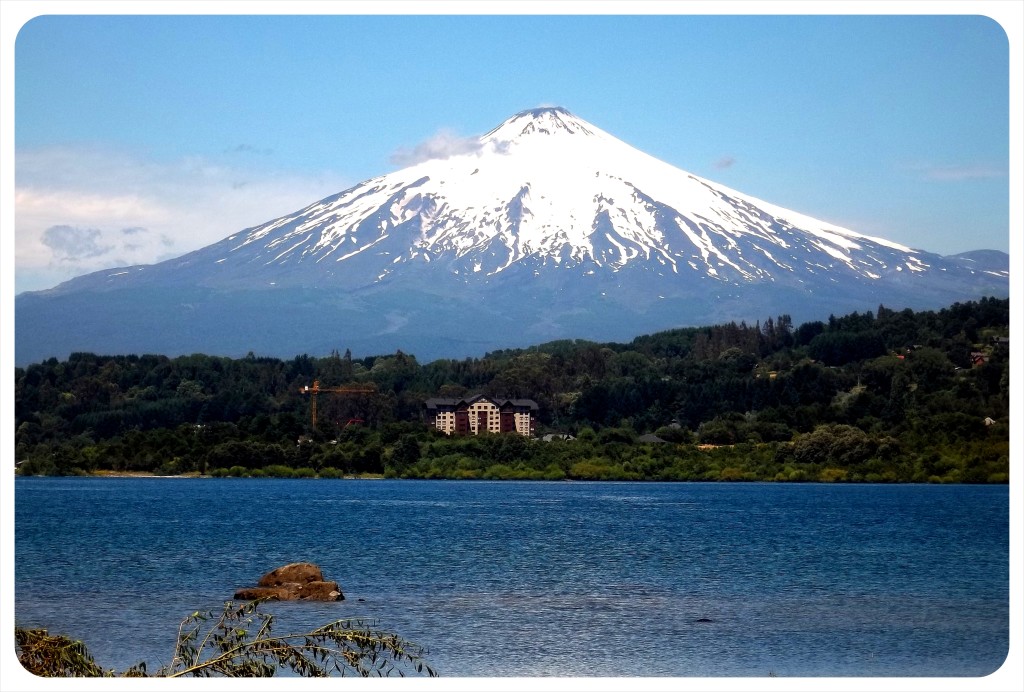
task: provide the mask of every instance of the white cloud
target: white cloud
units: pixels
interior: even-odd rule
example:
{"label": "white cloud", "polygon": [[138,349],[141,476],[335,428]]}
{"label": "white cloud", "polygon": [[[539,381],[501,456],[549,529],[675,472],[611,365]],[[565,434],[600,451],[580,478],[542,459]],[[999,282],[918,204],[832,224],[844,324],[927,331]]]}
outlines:
{"label": "white cloud", "polygon": [[977,179],[987,179],[1005,177],[1007,174],[1006,170],[986,165],[941,165],[928,167],[924,172],[926,177],[930,180],[949,181],[957,181]]}
{"label": "white cloud", "polygon": [[42,233],[41,242],[50,248],[55,259],[59,261],[74,260],[100,256],[112,250],[114,246],[100,244],[102,234],[101,230],[81,228],[65,225],[51,226]]}
{"label": "white cloud", "polygon": [[955,182],[959,181],[1004,178],[1008,175],[1008,170],[1004,167],[982,163],[937,164],[933,163],[915,163],[900,167],[904,170],[910,170],[925,180]]}
{"label": "white cloud", "polygon": [[15,264],[16,292],[48,288],[74,276],[117,266],[154,263],[204,247],[238,231],[291,212],[350,186],[353,182],[333,173],[302,175],[264,169],[244,169],[197,157],[163,163],[111,151],[81,148],[52,148],[18,152],[16,157],[15,226]]}
{"label": "white cloud", "polygon": [[426,140],[418,144],[411,150],[403,148],[396,150],[390,157],[391,162],[400,166],[409,166],[429,160],[438,159],[444,159],[453,156],[477,152],[481,149],[482,145],[478,137],[462,137],[447,129],[442,129]]}

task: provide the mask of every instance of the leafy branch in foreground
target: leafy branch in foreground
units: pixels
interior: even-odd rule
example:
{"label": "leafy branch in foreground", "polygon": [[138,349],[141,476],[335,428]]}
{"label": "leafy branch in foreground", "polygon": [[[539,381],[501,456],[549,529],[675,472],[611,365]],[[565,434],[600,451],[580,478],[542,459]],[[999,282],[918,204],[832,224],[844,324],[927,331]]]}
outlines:
{"label": "leafy branch in foreground", "polygon": [[407,668],[435,677],[436,672],[422,661],[424,650],[394,634],[372,629],[360,620],[338,620],[308,632],[278,636],[272,635],[273,615],[258,611],[259,600],[236,606],[228,601],[223,612],[214,619],[214,611],[192,613],[180,626],[174,657],[170,665],[160,670],[157,675],[171,677],[190,676],[205,677],[220,675],[229,677],[272,676],[278,668],[287,668],[304,677],[357,674],[363,677],[397,675],[404,676]]}
{"label": "leafy branch in foreground", "polygon": [[[28,672],[38,676],[57,677],[110,677],[118,674],[115,671],[103,668],[96,664],[83,642],[74,640],[62,635],[50,635],[47,630],[39,628],[28,629],[15,628],[15,641],[18,658],[21,664]],[[128,677],[135,677],[145,675],[145,664],[137,664],[121,675]]]}
{"label": "leafy branch in foreground", "polygon": [[[434,678],[438,673],[423,661],[424,649],[394,634],[378,630],[360,620],[338,620],[310,631],[279,636],[272,634],[273,615],[258,611],[260,600],[237,605],[227,601],[222,614],[215,611],[195,612],[180,624],[172,662],[153,673],[157,677],[271,677],[280,669],[289,669],[299,676],[314,677],[357,675],[364,677],[404,676],[409,672],[424,673]],[[145,664],[141,663],[120,674],[96,665],[84,644],[59,636],[50,636],[43,630],[26,630],[18,628],[16,634],[19,661],[29,672],[43,676],[147,676]]]}

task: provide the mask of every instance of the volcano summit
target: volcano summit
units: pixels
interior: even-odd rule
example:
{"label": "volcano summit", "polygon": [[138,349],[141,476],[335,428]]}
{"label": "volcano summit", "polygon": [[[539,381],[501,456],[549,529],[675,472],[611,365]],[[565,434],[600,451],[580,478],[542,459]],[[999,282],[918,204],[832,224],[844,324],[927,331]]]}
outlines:
{"label": "volcano summit", "polygon": [[71,352],[261,354],[285,357],[348,348],[365,353],[409,351],[424,359],[478,355],[489,349],[526,345],[559,338],[618,340],[669,328],[790,314],[796,322],[878,307],[938,308],[956,301],[1008,295],[1008,269],[958,257],[943,257],[858,233],[764,202],[661,162],[560,108],[539,108],[519,113],[449,157],[432,159],[369,180],[294,213],[239,232],[202,249],[163,263],[98,272],[16,298],[17,362],[24,363]]}

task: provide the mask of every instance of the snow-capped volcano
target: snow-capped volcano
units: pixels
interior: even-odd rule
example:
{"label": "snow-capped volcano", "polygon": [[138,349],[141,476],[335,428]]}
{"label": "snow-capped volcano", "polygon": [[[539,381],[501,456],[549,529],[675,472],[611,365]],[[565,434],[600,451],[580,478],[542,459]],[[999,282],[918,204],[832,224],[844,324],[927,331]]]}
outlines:
{"label": "snow-capped volcano", "polygon": [[[879,305],[933,307],[957,300],[1007,292],[1007,272],[976,270],[967,264],[845,229],[759,200],[669,165],[634,148],[560,107],[525,110],[446,157],[435,158],[368,180],[299,211],[234,234],[213,245],[161,264],[98,272],[47,291],[19,297],[19,327],[49,307],[90,305],[86,313],[112,316],[73,320],[94,336],[77,340],[72,350],[134,350],[240,352],[254,350],[284,355],[350,345],[439,356],[563,337],[617,339],[676,326],[761,318],[786,312],[801,320]],[[155,306],[135,306],[144,294],[164,307],[153,345],[141,338]],[[223,334],[224,316],[240,320],[243,332]],[[116,313],[131,326],[102,325]],[[167,329],[168,315],[179,321],[177,330]],[[19,328],[19,358],[25,341]],[[104,294],[91,303],[82,296]],[[20,309],[32,301],[35,312]]]}
{"label": "snow-capped volcano", "polygon": [[238,278],[245,279],[256,266],[266,267],[283,281],[289,274],[296,283],[323,282],[328,275],[346,285],[381,281],[409,263],[443,262],[453,274],[495,276],[518,264],[614,271],[633,263],[663,274],[697,274],[725,282],[789,280],[796,272],[834,272],[838,266],[871,280],[888,271],[922,271],[925,267],[912,249],[831,225],[744,195],[668,165],[628,145],[561,108],[542,108],[519,113],[477,140],[467,153],[427,161],[365,182],[304,209],[232,236],[186,259],[190,263],[226,265],[219,278],[237,277],[229,268],[245,268]]}

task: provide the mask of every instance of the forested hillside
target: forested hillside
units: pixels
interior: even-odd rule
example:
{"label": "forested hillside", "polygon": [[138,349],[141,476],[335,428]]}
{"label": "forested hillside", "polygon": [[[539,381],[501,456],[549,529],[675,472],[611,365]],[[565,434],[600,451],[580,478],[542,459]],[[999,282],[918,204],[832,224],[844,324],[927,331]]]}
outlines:
{"label": "forested hillside", "polygon": [[[409,477],[480,478],[929,482],[1007,482],[1009,471],[1009,300],[984,299],[929,312],[878,310],[796,325],[784,314],[753,325],[743,323],[681,329],[640,337],[628,344],[558,341],[527,349],[493,352],[481,358],[420,363],[409,353],[355,358],[347,351],[320,358],[301,355],[288,361],[251,355],[240,359],[196,355],[174,358],[151,355],[108,356],[80,353],[16,369],[16,465],[21,474],[67,474],[106,470],[184,474],[322,477],[363,474]],[[560,432],[576,438],[546,442],[511,435],[448,439],[422,423],[423,401],[431,396],[456,397],[474,393],[535,400],[540,405],[538,435]],[[320,393],[317,429],[311,426],[309,386],[316,380],[326,389],[358,384],[363,391]]]}

